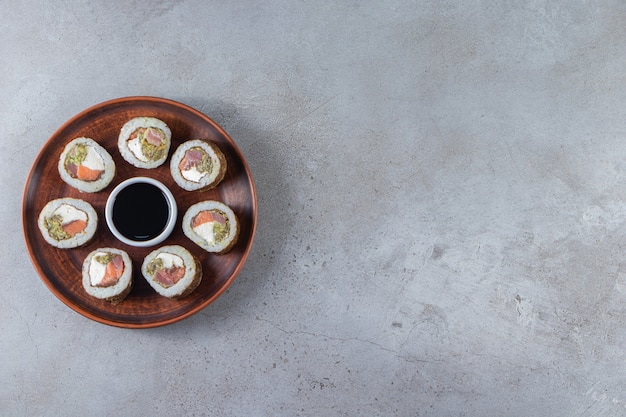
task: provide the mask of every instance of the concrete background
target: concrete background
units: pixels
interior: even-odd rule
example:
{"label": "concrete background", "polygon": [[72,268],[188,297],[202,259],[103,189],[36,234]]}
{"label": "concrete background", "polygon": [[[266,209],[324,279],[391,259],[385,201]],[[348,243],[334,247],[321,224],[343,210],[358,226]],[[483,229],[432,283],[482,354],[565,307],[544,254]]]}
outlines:
{"label": "concrete background", "polygon": [[[102,415],[207,416],[616,416],[626,415],[626,261],[623,256],[626,239],[626,3],[619,1],[430,1],[338,2],[70,1],[56,2],[4,0],[0,5],[0,208],[2,284],[0,295],[0,416]],[[20,221],[22,190],[33,160],[49,136],[66,120],[86,108],[106,100],[131,95],[162,96],[191,105],[220,123],[241,147],[255,177],[259,200],[259,225],[254,247],[242,273],[222,297],[198,314],[171,326],[139,331],[114,328],[88,320],[63,305],[42,283],[27,256]]]}

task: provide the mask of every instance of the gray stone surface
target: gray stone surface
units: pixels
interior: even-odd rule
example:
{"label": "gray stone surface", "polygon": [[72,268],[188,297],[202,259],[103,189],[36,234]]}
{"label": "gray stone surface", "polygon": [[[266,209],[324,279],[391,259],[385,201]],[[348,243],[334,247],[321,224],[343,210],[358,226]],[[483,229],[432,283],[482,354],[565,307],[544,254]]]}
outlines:
{"label": "gray stone surface", "polygon": [[[626,414],[626,261],[622,258],[626,239],[626,24],[626,4],[621,1],[445,1],[323,2],[83,1],[47,2],[6,0],[0,4],[0,206],[2,285],[0,300],[0,416],[168,415],[311,416],[620,416]],[[87,107],[109,99],[132,95],[162,96],[189,104],[216,120],[235,139],[248,160],[258,187],[259,225],[254,247],[242,273],[224,295],[197,315],[170,326],[140,331],[114,328],[88,320],[63,305],[41,282],[26,253],[20,218],[22,190],[32,162],[49,136],[65,121]]]}

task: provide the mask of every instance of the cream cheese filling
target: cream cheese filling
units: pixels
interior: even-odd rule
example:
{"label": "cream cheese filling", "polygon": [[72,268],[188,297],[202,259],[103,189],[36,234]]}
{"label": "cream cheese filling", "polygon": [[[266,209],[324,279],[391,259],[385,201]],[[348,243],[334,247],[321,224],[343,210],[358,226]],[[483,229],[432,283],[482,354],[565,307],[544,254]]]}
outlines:
{"label": "cream cheese filling", "polygon": [[90,282],[92,286],[98,286],[102,281],[105,275],[106,269],[106,265],[101,264],[101,263],[96,261],[95,257],[105,256],[108,254],[104,252],[97,252],[92,258],[90,263],[89,270],[89,274]]}
{"label": "cream cheese filling", "polygon": [[194,182],[199,183],[202,178],[208,174],[207,172],[200,172],[195,165],[188,170],[181,171],[181,174],[186,180]]}
{"label": "cream cheese filling", "polygon": [[180,267],[184,267],[184,261],[180,256],[165,252],[157,254],[156,259],[160,259],[163,261],[163,265],[165,269],[169,269],[173,267],[177,268]]}
{"label": "cream cheese filling", "polygon": [[127,144],[128,148],[135,157],[141,161],[146,162],[150,161],[149,160],[143,153],[140,139],[138,137],[128,141]]}
{"label": "cream cheese filling", "polygon": [[215,222],[207,222],[199,225],[192,230],[209,244],[212,245],[216,243],[215,241],[214,226]]}
{"label": "cream cheese filling", "polygon": [[103,171],[105,168],[105,164],[103,159],[97,152],[93,147],[89,146],[87,148],[87,152],[86,156],[84,160],[81,164],[87,168],[94,170]]}
{"label": "cream cheese filling", "polygon": [[69,204],[62,204],[51,214],[61,216],[62,220],[62,225],[70,223],[77,220],[87,221],[88,217],[86,213]]}

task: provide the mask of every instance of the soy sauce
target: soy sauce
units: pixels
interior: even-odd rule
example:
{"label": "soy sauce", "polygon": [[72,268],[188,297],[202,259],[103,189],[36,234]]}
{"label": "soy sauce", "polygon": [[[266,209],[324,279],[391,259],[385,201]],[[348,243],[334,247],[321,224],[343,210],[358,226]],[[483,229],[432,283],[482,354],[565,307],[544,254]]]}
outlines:
{"label": "soy sauce", "polygon": [[165,229],[169,214],[169,206],[165,196],[160,189],[151,184],[145,183],[136,183],[128,186],[118,194],[113,205],[112,212],[112,219],[116,226],[119,232],[127,238],[137,241],[146,241],[155,238]]}

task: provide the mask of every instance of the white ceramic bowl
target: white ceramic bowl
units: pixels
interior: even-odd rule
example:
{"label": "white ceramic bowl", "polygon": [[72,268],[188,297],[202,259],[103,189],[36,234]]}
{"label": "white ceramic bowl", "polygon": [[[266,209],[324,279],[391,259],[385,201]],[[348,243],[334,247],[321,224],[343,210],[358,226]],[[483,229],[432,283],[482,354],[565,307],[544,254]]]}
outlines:
{"label": "white ceramic bowl", "polygon": [[[177,205],[174,196],[166,186],[159,181],[152,178],[144,177],[134,177],[126,180],[117,185],[110,194],[105,205],[105,218],[107,226],[115,237],[123,243],[136,247],[148,247],[156,245],[163,242],[171,233],[175,226],[177,218]],[[132,190],[138,187],[137,184],[146,184],[156,187],[162,194],[164,199],[167,204],[167,214],[157,222],[165,225],[156,233],[151,234],[138,238],[127,232],[123,234],[125,227],[120,220],[120,216],[128,215],[126,223],[132,225],[136,222],[140,223],[145,222],[151,213],[152,208],[148,200],[143,200],[135,193],[133,203],[122,209],[119,206],[115,211],[116,204],[122,204],[122,199],[118,200],[118,196],[129,187],[133,186]],[[127,191],[124,195],[129,195]]]}

